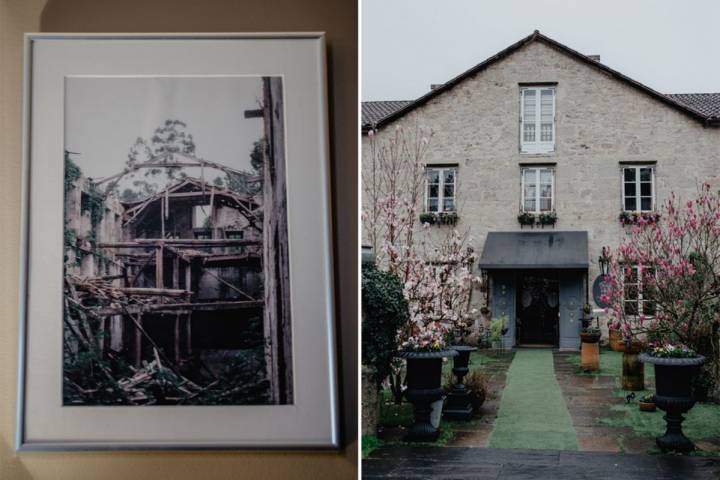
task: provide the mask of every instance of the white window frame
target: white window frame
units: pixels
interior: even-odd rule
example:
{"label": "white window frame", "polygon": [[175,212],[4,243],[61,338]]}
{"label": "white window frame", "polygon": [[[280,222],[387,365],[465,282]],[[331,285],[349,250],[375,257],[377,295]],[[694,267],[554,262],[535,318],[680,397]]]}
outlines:
{"label": "white window frame", "polygon": [[[644,164],[642,165],[621,165],[620,171],[621,191],[621,209],[625,212],[633,213],[656,212],[656,189],[655,166],[654,164]],[[642,210],[640,171],[642,168],[649,168],[651,171],[651,209]],[[626,169],[635,169],[635,195],[630,197],[636,199],[636,209],[632,210],[626,209],[626,201],[625,184],[630,182],[625,182],[625,173]]]}
{"label": "white window frame", "polygon": [[[555,211],[555,167],[544,165],[542,166],[530,166],[521,168],[521,211],[525,213],[541,214]],[[550,210],[541,211],[540,204],[540,200],[542,197],[540,195],[540,172],[548,169],[552,173],[551,180],[551,201]],[[535,182],[536,187],[535,196],[535,210],[527,210],[525,207],[525,172],[535,170]]]}
{"label": "white window frame", "polygon": [[[644,294],[643,281],[640,270],[640,265],[634,263],[633,265],[622,265],[621,269],[621,273],[623,277],[623,294],[622,303],[623,313],[626,315],[630,315],[635,317],[644,316],[651,319],[655,316],[645,314],[645,304],[654,301],[651,299],[645,298]],[[634,300],[627,300],[625,297],[625,289],[628,285],[625,281],[625,269],[629,266],[635,271],[637,282],[632,283],[637,289],[637,298]],[[626,312],[626,304],[629,302],[635,303],[637,308],[637,314],[630,314]],[[654,308],[656,313],[658,308],[655,302]],[[653,267],[642,267],[646,269]]]}
{"label": "white window frame", "polygon": [[[425,168],[424,209],[424,213],[457,212],[458,172],[458,165],[449,165],[447,166],[428,166]],[[438,207],[437,211],[431,212],[429,209],[428,185],[429,181],[429,173],[432,171],[439,171],[438,196]],[[454,177],[453,204],[454,208],[451,210],[444,210],[444,189],[445,185],[444,174],[446,170],[453,170],[455,173]]]}
{"label": "white window frame", "polygon": [[[556,86],[538,85],[536,86],[524,86],[520,88],[520,132],[519,136],[521,153],[532,154],[545,154],[555,152],[556,132]],[[552,91],[552,113],[553,117],[552,126],[552,141],[541,141],[541,99],[543,90],[548,90]],[[535,91],[536,104],[534,124],[535,126],[535,141],[524,141],[525,111],[525,96],[528,91]]]}

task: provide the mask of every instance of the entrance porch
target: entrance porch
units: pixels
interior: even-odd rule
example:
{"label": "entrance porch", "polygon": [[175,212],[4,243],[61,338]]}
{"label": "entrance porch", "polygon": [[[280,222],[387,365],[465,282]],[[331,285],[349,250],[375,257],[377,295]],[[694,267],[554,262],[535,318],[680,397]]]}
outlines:
{"label": "entrance porch", "polygon": [[505,346],[541,346],[556,347],[562,350],[577,350],[580,346],[580,334],[583,306],[587,301],[587,283],[588,251],[587,232],[582,231],[566,232],[492,232],[488,234],[479,264],[480,268],[487,272],[490,284],[488,296],[492,318],[506,320]]}

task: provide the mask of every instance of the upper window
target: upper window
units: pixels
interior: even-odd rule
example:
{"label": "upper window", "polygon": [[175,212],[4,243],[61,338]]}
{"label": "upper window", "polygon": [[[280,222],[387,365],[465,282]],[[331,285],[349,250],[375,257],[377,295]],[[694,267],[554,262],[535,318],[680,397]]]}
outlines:
{"label": "upper window", "polygon": [[654,166],[622,166],[623,200],[623,210],[630,212],[647,212],[654,211],[655,203]]}
{"label": "upper window", "polygon": [[554,210],[554,168],[546,167],[532,167],[521,169],[522,183],[522,200],[523,212],[536,213],[546,212]]}
{"label": "upper window", "polygon": [[427,186],[426,191],[425,212],[454,212],[456,208],[457,166],[452,167],[428,167],[426,170],[426,182]]}
{"label": "upper window", "polygon": [[520,137],[521,153],[547,153],[555,151],[555,87],[521,87],[521,122]]}

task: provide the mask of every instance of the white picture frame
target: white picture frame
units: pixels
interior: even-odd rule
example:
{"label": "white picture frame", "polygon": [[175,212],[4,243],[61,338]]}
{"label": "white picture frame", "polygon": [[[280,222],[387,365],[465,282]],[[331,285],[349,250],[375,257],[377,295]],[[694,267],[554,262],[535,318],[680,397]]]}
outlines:
{"label": "white picture frame", "polygon": [[[323,33],[229,34],[26,34],[25,59],[22,225],[20,279],[20,335],[16,442],[18,451],[78,450],[215,449],[339,449],[338,409],[333,290],[325,41]],[[293,403],[283,405],[63,406],[62,393],[63,178],[64,82],[70,76],[221,76],[225,75],[282,76],[284,89],[287,208],[293,387]]]}

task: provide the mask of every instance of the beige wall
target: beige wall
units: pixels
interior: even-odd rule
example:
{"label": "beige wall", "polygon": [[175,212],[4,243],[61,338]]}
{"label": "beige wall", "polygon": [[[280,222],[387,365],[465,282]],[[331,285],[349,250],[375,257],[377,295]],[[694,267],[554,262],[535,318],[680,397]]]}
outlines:
{"label": "beige wall", "polygon": [[[520,231],[517,217],[520,206],[520,162],[556,162],[555,189],[558,220],[555,230],[587,230],[589,238],[590,282],[599,274],[597,260],[603,245],[617,245],[626,235],[618,220],[621,202],[619,161],[656,161],[656,189],[658,206],[673,192],[685,198],[695,195],[698,182],[709,180],[720,187],[720,128],[706,128],[700,123],[602,72],[541,43],[534,42],[430,101],[410,114],[382,128],[374,137],[379,141],[394,133],[397,124],[412,134],[417,126],[433,130],[426,162],[436,164],[458,164],[458,231],[470,230],[476,252],[481,253],[488,231]],[[558,82],[556,104],[557,132],[556,153],[549,155],[526,155],[519,153],[519,82]],[[363,159],[369,155],[369,137],[363,136]],[[429,232],[436,233],[450,227],[432,226]],[[364,160],[363,169],[370,163]]]}
{"label": "beige wall", "polygon": [[[217,0],[50,0],[45,8],[45,0],[0,0],[0,222],[3,227],[0,236],[0,480],[30,479],[224,479],[253,478],[340,479],[356,477],[357,353],[356,187],[357,112],[357,6],[355,1],[311,0],[247,0],[243,1]],[[336,245],[343,245],[336,252],[336,280],[341,358],[344,425],[348,444],[343,452],[308,452],[98,453],[38,453],[18,455],[14,452],[17,338],[18,331],[17,314],[21,137],[22,32],[41,31],[61,32],[193,32],[326,31],[329,49],[331,144]]]}

